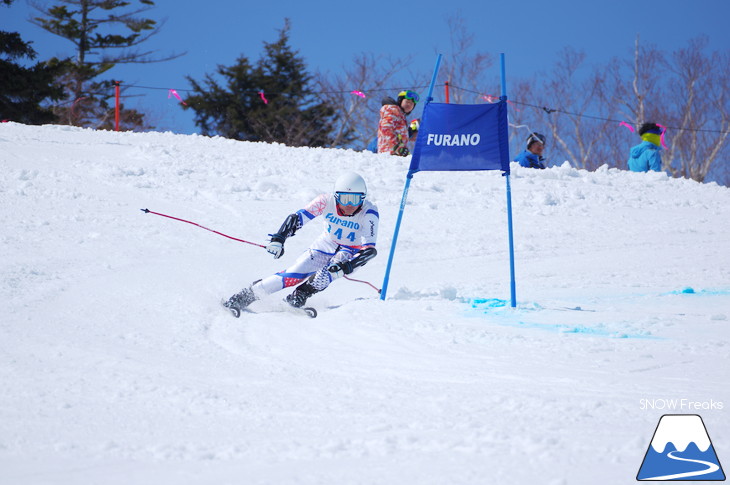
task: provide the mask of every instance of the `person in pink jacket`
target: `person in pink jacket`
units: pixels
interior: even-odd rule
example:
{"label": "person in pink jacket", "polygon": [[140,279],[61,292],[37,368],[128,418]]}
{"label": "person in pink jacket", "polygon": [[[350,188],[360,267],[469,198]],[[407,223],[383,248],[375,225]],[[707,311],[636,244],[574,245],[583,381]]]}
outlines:
{"label": "person in pink jacket", "polygon": [[406,116],[412,112],[419,100],[419,95],[413,91],[407,90],[399,93],[396,101],[389,97],[383,99],[383,105],[380,111],[380,119],[378,129],[378,153],[385,153],[402,156],[408,156],[410,152],[407,146],[409,140],[408,123]]}

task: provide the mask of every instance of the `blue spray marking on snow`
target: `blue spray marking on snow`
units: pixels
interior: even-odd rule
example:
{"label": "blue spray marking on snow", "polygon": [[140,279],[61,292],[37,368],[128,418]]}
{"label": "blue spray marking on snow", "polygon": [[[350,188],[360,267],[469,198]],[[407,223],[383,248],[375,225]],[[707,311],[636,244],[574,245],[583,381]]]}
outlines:
{"label": "blue spray marking on snow", "polygon": [[507,301],[498,299],[473,299],[470,303],[472,308],[501,308],[507,306]]}
{"label": "blue spray marking on snow", "polygon": [[614,331],[598,327],[589,327],[582,325],[554,324],[529,323],[525,322],[517,322],[515,323],[499,323],[499,325],[523,328],[537,329],[564,334],[578,334],[592,336],[616,338],[629,339],[660,339],[652,335],[630,334],[618,331]]}
{"label": "blue spray marking on snow", "polygon": [[[539,329],[540,330],[564,334],[576,334],[601,337],[633,339],[661,339],[661,338],[646,334],[631,334],[607,329],[600,325],[596,327],[589,327],[582,325],[556,324],[533,323],[529,322],[519,321],[512,322],[508,321],[489,321],[498,325],[519,328]],[[493,313],[504,313],[500,310],[507,309],[509,301],[492,298],[490,299],[474,299],[470,300],[470,307],[480,313],[488,314]],[[527,310],[545,310],[538,304],[531,304]],[[564,310],[586,311],[578,307],[561,309]],[[518,310],[524,309],[523,305],[519,305]]]}
{"label": "blue spray marking on snow", "polygon": [[730,295],[730,289],[708,289],[696,290],[691,287],[686,287],[682,289],[661,294],[664,295],[688,295],[711,296],[725,296]]}

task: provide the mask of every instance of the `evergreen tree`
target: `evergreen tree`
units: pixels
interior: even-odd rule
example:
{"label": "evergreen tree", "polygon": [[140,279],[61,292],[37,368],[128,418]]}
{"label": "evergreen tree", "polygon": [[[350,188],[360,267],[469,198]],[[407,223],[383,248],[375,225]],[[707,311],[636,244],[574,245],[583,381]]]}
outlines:
{"label": "evergreen tree", "polygon": [[[124,0],[57,0],[56,4],[45,8],[34,6],[45,16],[34,18],[33,23],[54,34],[69,40],[75,45],[76,57],[59,80],[64,86],[70,100],[67,105],[55,108],[61,123],[77,126],[89,126],[97,128],[112,128],[114,121],[114,107],[112,101],[114,94],[113,83],[108,80],[98,80],[100,76],[106,73],[117,64],[158,62],[171,59],[177,56],[160,59],[150,59],[151,52],[139,52],[127,50],[140,44],[159,31],[154,20],[138,17],[141,13],[151,9],[155,2],[149,0],[137,0],[143,7],[130,11],[125,10],[132,2]],[[124,129],[139,129],[146,128],[143,114],[133,110],[122,109],[120,119]],[[115,56],[109,52],[121,52]],[[121,33],[114,28],[121,29]]]}
{"label": "evergreen tree", "polygon": [[[29,42],[25,42],[18,33],[0,31],[0,120],[8,120],[28,124],[42,124],[56,122],[56,117],[50,109],[42,107],[42,103],[47,100],[55,101],[63,98],[63,89],[54,83],[54,78],[63,70],[63,65],[57,63],[52,65],[40,62],[31,67],[24,67],[14,62],[19,59],[26,58],[32,60],[38,55]],[[4,5],[10,5],[13,0],[3,0]]]}
{"label": "evergreen tree", "polygon": [[292,146],[329,146],[332,142],[337,112],[330,102],[319,99],[311,90],[312,80],[301,57],[289,45],[290,20],[285,19],[285,25],[275,43],[264,43],[264,53],[254,67],[243,55],[232,67],[218,66],[217,73],[225,79],[227,85],[222,88],[210,74],[205,77],[206,88],[191,78],[187,78],[193,87],[194,94],[186,98],[187,106],[195,111],[195,122],[204,135],[219,135],[238,140],[276,142]]}

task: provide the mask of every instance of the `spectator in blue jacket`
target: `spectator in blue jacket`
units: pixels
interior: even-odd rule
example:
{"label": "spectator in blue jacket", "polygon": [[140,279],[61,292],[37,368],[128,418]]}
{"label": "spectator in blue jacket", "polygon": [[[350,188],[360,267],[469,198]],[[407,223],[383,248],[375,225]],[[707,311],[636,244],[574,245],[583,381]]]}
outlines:
{"label": "spectator in blue jacket", "polygon": [[661,139],[662,129],[655,123],[648,122],[641,125],[638,132],[642,139],[642,143],[631,148],[630,153],[630,157],[628,160],[628,168],[632,171],[637,172],[658,171],[662,171],[661,146]]}
{"label": "spectator in blue jacket", "polygon": [[531,168],[542,169],[546,169],[545,160],[543,154],[546,139],[545,136],[539,133],[533,132],[528,137],[526,141],[527,145],[527,148],[514,158],[514,161],[519,163],[521,166]]}

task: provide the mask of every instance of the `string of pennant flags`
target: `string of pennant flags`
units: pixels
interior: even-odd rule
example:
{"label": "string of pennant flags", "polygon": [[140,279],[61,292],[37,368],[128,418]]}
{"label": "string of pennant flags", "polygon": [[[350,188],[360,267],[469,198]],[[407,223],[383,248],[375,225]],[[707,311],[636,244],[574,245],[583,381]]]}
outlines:
{"label": "string of pennant flags", "polygon": [[[612,122],[627,128],[634,133],[634,126],[624,120],[620,120],[572,112],[558,108],[551,108],[524,102],[508,100],[508,103],[529,107],[544,111],[548,114],[559,113],[601,121]],[[662,140],[667,129],[700,132],[724,134],[730,134],[730,131],[726,131],[713,129],[707,129],[689,128],[685,127],[681,128],[661,125],[656,124],[663,129]],[[486,101],[491,102],[499,101],[499,97],[494,101],[488,101],[487,96],[479,92],[451,85],[450,87],[475,94],[481,97]]]}
{"label": "string of pennant flags", "polygon": [[[508,99],[507,101],[517,112],[522,110],[517,106],[531,107],[546,112],[547,114],[558,113],[581,117],[596,120],[616,123],[634,132],[634,126],[626,121],[571,112],[558,108],[552,108]],[[312,92],[313,95],[327,95],[348,94],[365,100],[374,93],[399,91],[401,88],[379,88],[375,89],[361,90],[356,89],[339,91],[328,91]],[[157,90],[168,90],[168,99],[174,98],[183,105],[188,106],[178,92],[194,92],[190,89],[176,89],[136,85],[127,85],[126,88]],[[501,101],[499,96],[456,86],[449,83],[447,87],[473,94],[478,98],[488,103],[495,103]],[[686,128],[680,128],[685,131],[703,132],[725,134],[730,134],[730,132],[721,130]],[[666,129],[679,130],[679,128],[659,125],[662,129],[661,142],[666,148],[665,137]],[[263,89],[255,93],[266,106],[270,103]],[[415,86],[411,89],[423,89],[429,86]],[[285,93],[267,93],[271,96]],[[443,87],[447,84],[440,84],[435,87]]]}

